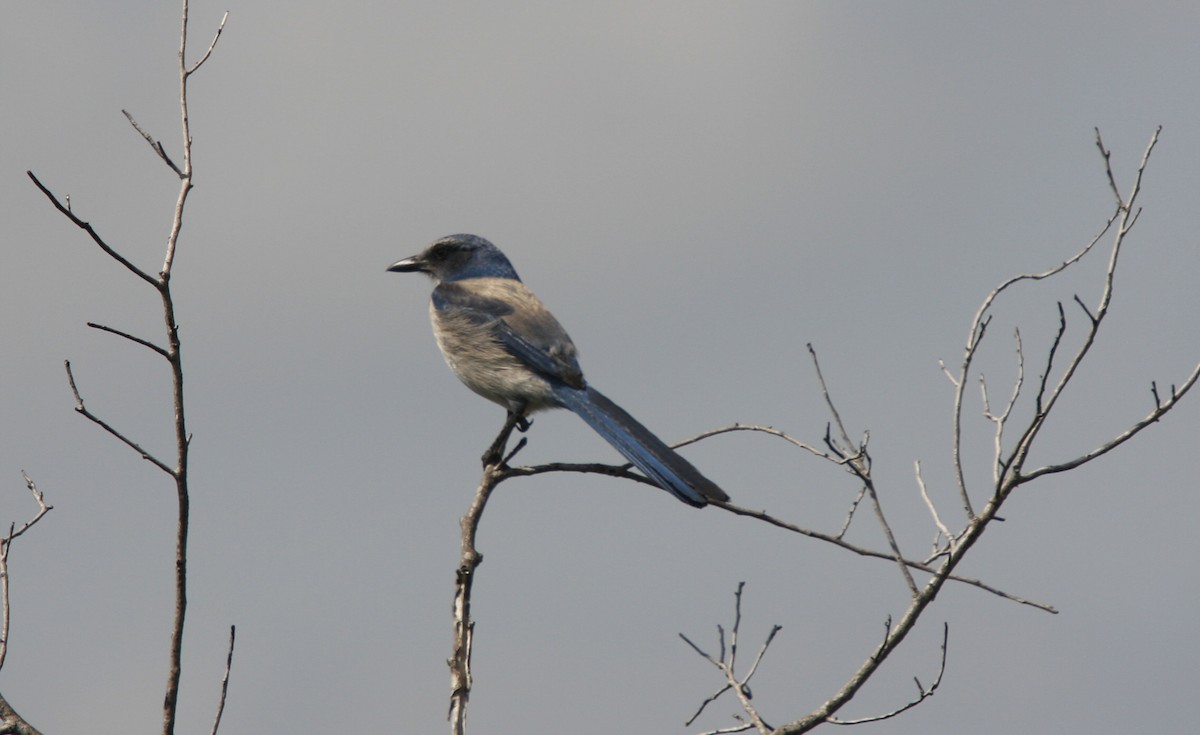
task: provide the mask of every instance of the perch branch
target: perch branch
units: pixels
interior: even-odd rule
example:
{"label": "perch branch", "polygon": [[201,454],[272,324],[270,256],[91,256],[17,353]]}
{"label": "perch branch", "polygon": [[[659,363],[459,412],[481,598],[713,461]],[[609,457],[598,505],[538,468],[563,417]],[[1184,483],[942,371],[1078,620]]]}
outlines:
{"label": "perch branch", "polygon": [[467,708],[473,680],[471,662],[474,622],[471,612],[473,584],[476,570],[483,560],[483,556],[476,547],[478,528],[492,492],[503,480],[521,473],[515,473],[505,465],[508,457],[503,456],[504,443],[518,423],[510,413],[496,440],[484,455],[490,462],[484,466],[483,475],[466,513],[460,520],[461,540],[460,562],[455,572],[455,594],[453,604],[453,637],[451,655],[447,661],[451,677],[451,690],[448,712],[452,735],[465,735]]}

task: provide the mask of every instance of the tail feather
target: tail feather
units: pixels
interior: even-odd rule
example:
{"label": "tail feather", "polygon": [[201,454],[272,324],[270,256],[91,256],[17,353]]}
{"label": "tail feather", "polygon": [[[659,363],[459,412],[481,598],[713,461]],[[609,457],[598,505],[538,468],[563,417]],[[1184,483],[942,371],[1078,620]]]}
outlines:
{"label": "tail feather", "polygon": [[702,508],[710,501],[726,501],[729,497],[717,485],[702,475],[695,467],[622,409],[602,394],[589,386],[582,390],[563,385],[555,390],[556,396],[564,406],[579,416],[635,466],[658,485],[689,505]]}

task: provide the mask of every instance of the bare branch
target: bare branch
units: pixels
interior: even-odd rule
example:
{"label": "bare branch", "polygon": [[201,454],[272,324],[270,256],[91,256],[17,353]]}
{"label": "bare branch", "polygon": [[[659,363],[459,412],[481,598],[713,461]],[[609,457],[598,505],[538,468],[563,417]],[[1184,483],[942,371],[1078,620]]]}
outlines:
{"label": "bare branch", "polygon": [[813,364],[823,396],[841,436],[845,446],[848,447],[852,445],[851,441],[839,414],[832,400],[825,380],[821,370],[815,349],[811,343],[807,343],[806,346]]}
{"label": "bare branch", "polygon": [[998,415],[992,413],[986,390],[986,384],[981,373],[980,380],[983,393],[984,416],[995,425],[993,444],[993,483],[998,484],[1005,469],[1005,464],[1003,454],[1003,439],[1004,431],[1020,396],[1024,382],[1024,356],[1020,330],[1014,330],[1015,349],[1017,360],[1017,374],[1015,378],[1011,395],[1003,411]]}
{"label": "bare branch", "polygon": [[750,424],[735,423],[731,425],[706,431],[677,443],[670,445],[676,449],[683,447],[720,434],[744,431],[765,433],[780,438],[813,455],[840,464],[844,463],[841,458],[834,457],[810,444],[791,436],[785,432],[774,427]]}
{"label": "bare branch", "polygon": [[938,360],[938,364],[944,375],[954,387],[958,387],[959,383],[956,377],[948,369],[943,360]]}
{"label": "bare branch", "polygon": [[[221,21],[212,41],[202,57],[195,62],[191,67],[186,70],[186,74],[190,76],[191,74],[196,72],[202,64],[206,62],[212,53],[222,33],[230,12],[226,11],[223,16]],[[183,48],[181,48],[181,59],[183,52]]]}
{"label": "bare branch", "polygon": [[[771,515],[765,511],[748,508],[729,502],[710,501],[710,506],[719,507],[731,513],[762,521],[782,529],[837,546],[861,556],[893,562],[897,561],[896,555],[866,548],[844,540],[841,533],[834,535],[799,526]],[[630,471],[630,465],[617,466],[594,463],[548,463],[543,465],[507,467],[500,469],[498,483],[511,477],[529,476],[554,472],[574,472],[604,475],[629,480],[657,488],[652,481],[640,474]],[[951,574],[948,579],[975,587],[1008,600],[1055,614],[1059,611],[1054,606],[1032,600],[1000,590],[977,579]],[[773,429],[743,425],[737,425],[704,433],[701,437],[739,430],[762,431],[778,437],[783,433]],[[913,569],[933,574],[938,570],[927,562],[903,559],[903,563]],[[845,462],[829,457],[824,457],[841,465]]]}
{"label": "bare branch", "polygon": [[226,701],[231,670],[234,648],[236,631],[236,627],[231,625],[226,663],[221,685],[218,705],[210,735],[217,735]]}
{"label": "bare branch", "polygon": [[491,494],[498,484],[509,477],[518,474],[507,468],[502,457],[504,443],[518,423],[510,413],[496,441],[484,455],[486,462],[482,478],[466,514],[460,519],[461,539],[460,563],[455,572],[455,595],[453,605],[453,639],[451,655],[447,662],[451,676],[451,691],[448,712],[452,735],[464,735],[468,702],[473,681],[471,666],[474,622],[471,613],[473,583],[476,570],[484,556],[476,549],[476,537],[483,513]]}
{"label": "bare branch", "polygon": [[[22,470],[22,476],[38,507],[36,514],[18,529],[15,523],[11,523],[7,534],[0,539],[0,669],[4,665],[9,637],[11,617],[9,587],[8,557],[12,542],[26,532],[54,507],[45,503],[44,496],[30,477]],[[2,708],[0,708],[0,725],[5,722]]]}
{"label": "bare branch", "polygon": [[76,412],[93,422],[137,452],[142,458],[150,462],[172,477],[176,477],[177,471],[169,467],[163,462],[102,419],[97,416],[87,409],[76,385],[71,366],[69,361],[64,361],[70,388],[75,399],[76,404],[75,408]]}
{"label": "bare branch", "polygon": [[[846,459],[845,466],[858,477],[863,484],[863,489],[869,498],[882,532],[898,563],[898,567],[904,580],[914,597],[918,595],[919,591],[908,567],[902,560],[902,556],[893,532],[884,514],[871,476],[870,457],[866,448],[869,434],[865,434],[855,455]],[[836,408],[821,370],[815,349],[810,342],[807,346],[821,390],[834,422],[841,436],[847,455],[852,444],[840,415]],[[839,451],[834,442],[830,440],[827,430],[827,445],[835,452]]]}
{"label": "bare branch", "polygon": [[1039,384],[1035,399],[1035,410],[1037,415],[1034,423],[1030,426],[1037,426],[1038,417],[1042,417],[1046,413],[1045,397],[1049,379],[1053,369],[1055,358],[1064,338],[1067,326],[1064,309],[1060,301],[1057,305],[1059,320],[1059,325],[1047,355],[1046,365],[1039,380]]}
{"label": "bare branch", "polygon": [[1100,130],[1097,126],[1095,129],[1095,143],[1099,150],[1104,160],[1105,170],[1110,187],[1117,202],[1117,206],[1122,209],[1126,206],[1119,191],[1111,165],[1111,151],[1106,148],[1102,141]]}
{"label": "bare branch", "polygon": [[723,735],[729,733],[735,733],[746,732],[755,728],[752,722],[744,722],[738,725],[706,731],[701,735]]}
{"label": "bare branch", "polygon": [[1096,317],[1091,312],[1087,306],[1076,293],[1073,298],[1073,299],[1087,317],[1092,324],[1096,325]]}
{"label": "bare branch", "polygon": [[955,537],[941,519],[935,506],[928,494],[926,486],[922,475],[920,461],[914,462],[916,480],[920,491],[921,496],[932,516],[934,522],[940,533],[947,541],[949,551],[953,551],[956,541]]}
{"label": "bare branch", "polygon": [[11,529],[4,544],[5,551],[12,540],[22,535],[41,519],[47,512],[53,509],[53,506],[47,504],[44,499],[44,493],[37,487],[35,482],[28,475],[24,470],[21,470],[21,474],[39,509],[33,518],[25,523],[18,529]]}
{"label": "bare branch", "polygon": [[1090,252],[1111,228],[1123,211],[1118,207],[1101,229],[1084,247],[1069,258],[1055,266],[1039,273],[1026,273],[1011,277],[996,287],[984,298],[971,323],[957,379],[947,373],[955,387],[952,427],[952,457],[961,500],[968,520],[974,520],[975,513],[969,496],[962,463],[961,444],[964,393],[972,363],[986,333],[986,329],[991,320],[990,309],[999,297],[1011,287],[1023,281],[1039,281],[1054,276],[1079,261]]}
{"label": "bare branch", "polygon": [[161,142],[153,137],[136,122],[132,115],[128,111],[123,109],[122,112],[133,127],[140,134],[163,161],[182,179],[184,174],[176,164],[174,163],[166,152]]}
{"label": "bare branch", "polygon": [[[797,735],[830,721],[839,710],[852,699],[883,662],[901,643],[950,577],[955,568],[993,521],[998,520],[998,511],[1014,489],[1031,478],[1021,474],[1021,467],[1040,429],[1078,367],[1088,353],[1111,302],[1115,269],[1124,237],[1136,217],[1134,206],[1142,174],[1158,134],[1157,130],[1143,157],[1133,192],[1106,227],[1106,231],[1116,219],[1120,220],[1109,261],[1103,293],[1093,316],[1095,320],[1059,378],[1052,388],[1049,378],[1043,376],[1036,400],[1037,410],[1028,427],[1017,442],[991,497],[977,515],[971,515],[953,550],[944,553],[944,561],[894,626],[890,626],[884,642],[877,647],[834,695],[811,713],[779,728],[775,735]],[[964,355],[963,366],[956,380],[954,453],[956,471],[965,502],[969,505],[959,452],[962,393],[985,323],[984,314],[999,293],[1018,278],[1007,282],[988,296],[973,322]],[[1054,355],[1062,343],[1066,320],[1060,303],[1060,329],[1048,357],[1047,374],[1053,369]],[[1154,389],[1156,408],[1148,418],[1151,422],[1165,405]],[[926,690],[918,684],[920,699],[924,699]],[[1140,430],[1141,421],[1127,435]],[[1200,375],[1198,366],[1190,381]],[[1127,438],[1123,435],[1115,441],[1119,443]],[[1072,463],[1066,463],[1058,469],[1065,469]],[[1101,142],[1101,152],[1107,153]]]}
{"label": "bare branch", "polygon": [[851,504],[846,516],[841,527],[834,538],[842,539],[848,531],[854,517],[856,511],[867,492],[867,488],[865,484],[860,489],[859,493]]}
{"label": "bare branch", "polygon": [[[726,637],[724,629],[718,625],[721,654],[720,659],[715,659],[701,649],[684,634],[679,632],[680,637],[702,657],[721,671],[726,681],[716,692],[705,699],[691,717],[685,722],[685,726],[690,726],[702,713],[709,703],[715,702],[725,691],[734,691],[743,709],[750,718],[753,728],[766,735],[772,732],[772,728],[764,721],[751,702],[752,696],[748,683],[756,671],[767,649],[781,628],[777,625],[773,627],[757,654],[747,674],[739,679],[736,673],[737,638],[740,630],[742,593],[745,585],[744,581],[739,583],[735,592],[735,604],[734,623],[730,631],[728,653],[726,653]],[[751,729],[743,722],[734,729],[713,730],[709,732],[739,732]]]}
{"label": "bare branch", "polygon": [[154,286],[160,296],[166,332],[166,347],[160,347],[149,341],[103,325],[88,323],[91,327],[116,334],[156,352],[169,361],[172,377],[172,397],[176,451],[175,467],[172,468],[87,409],[77,387],[69,362],[65,363],[69,384],[76,403],[76,411],[109,432],[173,478],[177,497],[178,518],[176,530],[175,579],[175,606],[171,632],[166,689],[163,701],[163,735],[174,735],[181,672],[182,642],[187,601],[187,545],[189,525],[188,452],[191,435],[186,428],[181,347],[170,286],[171,271],[182,227],[184,209],[192,184],[191,134],[188,113],[187,83],[190,76],[209,58],[224,27],[224,19],[206,53],[190,68],[185,64],[188,27],[188,0],[182,0],[179,57],[179,96],[183,154],[182,165],[177,165],[166,153],[164,147],[137,123],[129,112],[123,111],[131,124],[179,177],[181,182],[168,237],[162,269],[155,278],[120,255],[99,236],[91,225],[74,215],[68,198],[65,205],[30,171],[26,174],[60,212],[88,234],[103,251],[141,279]]}
{"label": "bare branch", "polygon": [[[1089,353],[1109,309],[1114,291],[1115,276],[1120,254],[1126,237],[1138,215],[1133,209],[1140,191],[1142,179],[1161,130],[1161,125],[1153,135],[1141,159],[1130,195],[1119,208],[1120,223],[1112,244],[1101,297],[1094,314],[1090,314],[1091,324],[1082,341],[1048,396],[1043,400],[1046,376],[1042,378],[1042,388],[1038,393],[1037,414],[1018,442],[1008,463],[1009,470],[1019,475],[1028,454],[1046,419],[1072,379],[1079,366]],[[1048,375],[1065,326],[1060,303],[1060,327],[1059,334],[1052,347],[1046,371]],[[1098,144],[1103,154],[1106,150],[1098,137]],[[1106,169],[1111,177],[1111,170],[1108,166],[1106,157]]]}
{"label": "bare branch", "polygon": [[885,517],[872,480],[867,476],[866,488],[878,521],[883,532],[886,540],[904,580],[914,598],[918,596],[920,592],[899,547],[890,525]]}
{"label": "bare branch", "polygon": [[17,714],[2,695],[0,695],[0,733],[7,735],[42,735],[39,731]]}
{"label": "bare branch", "polygon": [[170,359],[170,354],[163,348],[147,340],[137,337],[125,332],[100,324],[92,322],[87,322],[87,326],[93,328],[120,336],[155,352],[165,358]]}
{"label": "bare branch", "polygon": [[1155,388],[1155,408],[1147,416],[1135,423],[1119,435],[1100,446],[1066,462],[1041,467],[1021,476],[1023,482],[1031,481],[1043,475],[1071,470],[1111,451],[1135,436],[1150,425],[1156,422],[1176,405],[1196,383],[1200,375],[1200,365],[1199,363],[1178,390],[1172,387],[1171,396],[1167,401],[1161,403]]}
{"label": "bare branch", "polygon": [[131,272],[157,289],[161,286],[159,280],[140,269],[118,253],[104,241],[89,223],[74,215],[69,206],[65,206],[58,199],[31,171],[26,171],[27,175],[35,185],[51,202],[59,211],[78,227],[84,230],[104,252],[124,266]]}
{"label": "bare branch", "polygon": [[940,685],[945,671],[947,656],[948,632],[948,623],[944,623],[943,640],[941,646],[941,659],[939,669],[934,682],[927,688],[922,685],[919,679],[914,677],[918,692],[915,699],[896,709],[884,714],[849,720],[832,717],[826,719],[830,724],[843,725],[855,725],[879,721],[892,718],[915,707],[934,695]]}

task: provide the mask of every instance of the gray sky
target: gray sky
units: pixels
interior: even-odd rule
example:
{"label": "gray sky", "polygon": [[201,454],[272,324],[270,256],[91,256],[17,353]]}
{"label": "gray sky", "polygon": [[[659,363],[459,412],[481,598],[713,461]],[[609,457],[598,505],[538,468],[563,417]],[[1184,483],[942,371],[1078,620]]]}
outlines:
{"label": "gray sky", "polygon": [[[1123,189],[1157,124],[1165,127],[1143,188],[1144,211],[1125,252],[1112,318],[1033,461],[1059,461],[1093,447],[1151,410],[1150,382],[1179,383],[1200,358],[1196,198],[1200,188],[1200,10],[1193,2],[603,3],[256,2],[221,6],[197,0],[192,9],[194,54],[202,51],[226,8],[227,32],[191,90],[196,179],[174,276],[185,353],[193,464],[191,599],[179,732],[208,732],[231,622],[239,632],[224,733],[443,732],[457,530],[503,412],[462,388],[444,366],[428,330],[425,280],[383,270],[442,234],[473,231],[495,241],[571,332],[590,380],[670,441],[735,421],[773,425],[817,443],[828,421],[803,346],[812,341],[851,431],[870,430],[882,500],[906,552],[922,556],[934,532],[911,475],[916,458],[946,516],[956,517],[948,444],[951,390],[937,363],[958,361],[970,319],[986,291],[1008,276],[1060,263],[1094,235],[1113,206],[1092,130],[1101,127]],[[170,617],[174,497],[164,475],[72,412],[61,360],[69,357],[88,405],[158,453],[169,452],[167,372],[148,352],[84,326],[90,320],[158,338],[157,299],[58,215],[24,177],[31,168],[127,256],[153,272],[159,265],[178,183],[123,119],[122,108],[177,152],[176,4],[12,1],[0,28],[0,229],[8,267],[0,299],[0,521],[22,521],[33,510],[18,470],[30,472],[56,509],[12,551],[13,632],[0,690],[44,732],[150,732],[158,728]],[[729,624],[736,582],[746,580],[744,647],[783,625],[752,687],[762,715],[779,724],[823,702],[864,658],[907,596],[895,569],[711,509],[695,511],[652,489],[607,478],[557,475],[504,484],[483,520],[471,723],[478,732],[695,732],[731,723],[734,703],[722,700],[692,729],[681,724],[720,682],[675,634],[714,647],[716,623]],[[1184,732],[1183,715],[1200,679],[1197,456],[1200,404],[1193,400],[1114,455],[1022,490],[962,570],[1063,611],[1056,617],[953,584],[845,717],[894,709],[936,673],[941,622],[950,622],[949,666],[937,696],[877,732]],[[835,531],[858,487],[840,472],[763,437],[714,438],[686,453],[736,500],[815,528]],[[1018,288],[1000,305],[981,366],[998,396],[1013,377],[1012,330],[1019,323],[1029,356],[1043,354],[1056,324],[1055,300],[1097,299],[1103,254],[1056,282]],[[619,457],[571,414],[538,416],[523,461],[616,461]],[[990,436],[976,399],[967,410],[972,478],[983,481]],[[883,545],[866,516],[850,536]]]}

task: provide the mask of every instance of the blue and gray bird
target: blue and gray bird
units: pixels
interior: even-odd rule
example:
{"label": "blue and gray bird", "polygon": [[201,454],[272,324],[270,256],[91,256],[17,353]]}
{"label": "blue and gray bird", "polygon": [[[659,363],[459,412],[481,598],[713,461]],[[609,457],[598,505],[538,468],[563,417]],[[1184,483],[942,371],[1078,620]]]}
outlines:
{"label": "blue and gray bird", "polygon": [[657,485],[691,506],[702,507],[711,501],[728,501],[728,495],[635,419],[586,382],[577,360],[577,349],[564,329],[538,298],[521,281],[507,257],[491,242],[475,235],[459,234],[438,239],[417,255],[391,264],[389,272],[425,272],[434,282],[430,308],[434,335],[448,365],[464,384],[478,394],[508,409],[510,420],[523,427],[527,415],[544,409],[565,408],[575,413]]}

